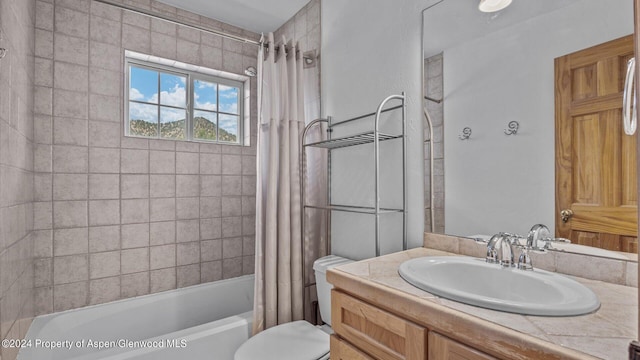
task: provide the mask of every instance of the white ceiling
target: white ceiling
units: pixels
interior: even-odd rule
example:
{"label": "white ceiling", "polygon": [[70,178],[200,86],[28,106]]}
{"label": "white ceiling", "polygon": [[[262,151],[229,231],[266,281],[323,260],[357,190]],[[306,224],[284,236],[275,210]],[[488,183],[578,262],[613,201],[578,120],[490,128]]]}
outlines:
{"label": "white ceiling", "polygon": [[478,1],[445,0],[435,5],[423,12],[424,30],[424,50],[425,58],[429,57],[463,42],[480,37],[509,26],[581,1],[590,1],[588,0],[514,0],[510,6],[503,10],[495,13],[483,13],[478,10]]}
{"label": "white ceiling", "polygon": [[288,20],[292,18],[295,14],[309,2],[309,0],[157,0],[163,3],[186,10],[248,30],[258,33],[275,31]]}

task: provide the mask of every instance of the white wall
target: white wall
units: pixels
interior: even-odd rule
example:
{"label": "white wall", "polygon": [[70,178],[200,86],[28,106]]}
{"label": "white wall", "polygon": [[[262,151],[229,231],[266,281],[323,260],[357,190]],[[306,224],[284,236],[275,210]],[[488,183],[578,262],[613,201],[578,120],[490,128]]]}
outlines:
{"label": "white wall", "polygon": [[[633,33],[632,1],[597,1],[585,0],[464,44],[444,51],[445,187],[445,231],[450,234],[467,235],[482,233],[491,234],[501,231],[524,233],[535,223],[554,225],[554,58],[626,35]],[[520,130],[517,136],[505,136],[503,130],[512,119],[520,122]],[[457,137],[466,125],[473,129],[472,140],[459,141]]]}
{"label": "white wall", "polygon": [[[338,120],[374,111],[381,100],[391,93],[407,92],[408,146],[408,237],[410,247],[421,246],[423,233],[423,176],[421,90],[421,29],[422,9],[437,1],[421,0],[387,1],[382,0],[322,0],[322,85],[323,115],[332,115]],[[373,204],[373,160],[365,162],[366,155],[371,155],[372,147],[355,148],[333,151],[332,184],[332,201],[352,204],[363,203]],[[369,215],[353,215],[342,213],[334,213],[332,219],[332,253],[359,259],[374,256],[373,218]],[[385,204],[398,205],[398,200],[401,196],[401,167],[399,147],[383,143],[381,161],[381,201]],[[382,241],[382,253],[400,250],[402,245],[400,220],[396,217],[383,222]]]}

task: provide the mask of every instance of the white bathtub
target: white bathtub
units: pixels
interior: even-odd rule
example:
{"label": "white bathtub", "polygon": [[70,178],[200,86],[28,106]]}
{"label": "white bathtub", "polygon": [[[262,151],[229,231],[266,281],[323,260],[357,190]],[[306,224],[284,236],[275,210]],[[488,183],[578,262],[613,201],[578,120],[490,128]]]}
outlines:
{"label": "white bathtub", "polygon": [[[18,356],[18,360],[35,360],[152,359],[156,360],[173,359],[210,359],[231,360],[237,348],[249,338],[251,332],[254,276],[251,275],[225,280],[73,310],[36,317],[29,329],[25,339],[27,347],[22,348]],[[63,348],[52,349],[53,344],[44,341],[52,341]]]}

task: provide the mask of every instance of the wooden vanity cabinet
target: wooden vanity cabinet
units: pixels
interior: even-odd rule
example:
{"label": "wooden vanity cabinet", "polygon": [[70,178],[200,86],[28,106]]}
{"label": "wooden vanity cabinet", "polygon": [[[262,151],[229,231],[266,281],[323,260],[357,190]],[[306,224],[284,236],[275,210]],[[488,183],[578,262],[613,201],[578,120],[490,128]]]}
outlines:
{"label": "wooden vanity cabinet", "polygon": [[494,358],[468,346],[460,343],[375,306],[335,289],[332,292],[332,326],[335,333],[331,339],[331,359],[341,359],[412,360],[442,360],[446,359],[489,360]]}
{"label": "wooden vanity cabinet", "polygon": [[431,331],[428,335],[428,360],[442,360],[446,359],[451,360],[494,360],[497,359],[468,346],[448,338],[435,332]]}

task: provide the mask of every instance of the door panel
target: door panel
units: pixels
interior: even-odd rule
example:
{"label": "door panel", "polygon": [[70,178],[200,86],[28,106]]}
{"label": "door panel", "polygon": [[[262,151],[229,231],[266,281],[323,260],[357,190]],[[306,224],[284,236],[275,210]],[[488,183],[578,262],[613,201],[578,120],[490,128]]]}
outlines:
{"label": "door panel", "polygon": [[[631,35],[555,59],[556,93],[556,235],[570,239],[575,243],[620,251],[637,251],[637,170],[636,137],[624,135],[622,123],[622,96],[627,60],[633,56],[634,49],[633,36]],[[573,215],[565,224],[559,213],[565,209],[573,210]]]}

